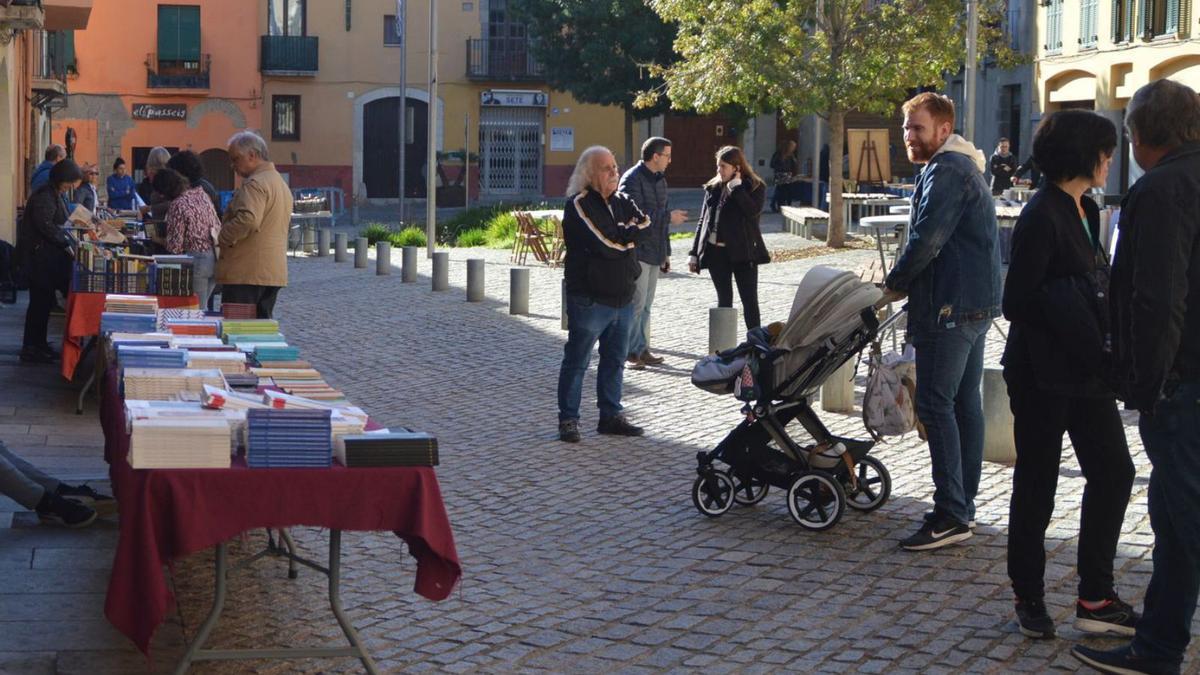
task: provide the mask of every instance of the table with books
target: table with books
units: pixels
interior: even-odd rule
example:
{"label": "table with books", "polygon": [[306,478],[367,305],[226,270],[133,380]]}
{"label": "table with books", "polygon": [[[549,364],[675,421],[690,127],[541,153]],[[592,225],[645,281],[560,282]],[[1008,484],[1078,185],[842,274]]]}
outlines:
{"label": "table with books", "polygon": [[[436,438],[404,429],[381,429],[331,385],[284,340],[275,321],[223,319],[194,310],[158,310],[152,331],[122,330],[138,327],[122,324],[104,333],[105,370],[100,414],[113,489],[120,511],[120,534],[104,611],[112,624],[147,654],[152,636],[174,603],[163,567],[193,552],[216,546],[214,604],[176,670],[183,673],[195,660],[353,656],[370,673],[376,666],[341,609],[339,583],[342,531],[391,531],[404,542],[417,562],[414,591],[432,600],[446,599],[462,574],[436,474]],[[228,572],[265,554],[286,558],[293,579],[300,564],[329,575],[329,604],[349,643],[348,647],[226,650],[204,646],[222,611]],[[298,556],[287,528],[302,526],[329,529],[328,564],[314,562]],[[224,543],[246,531],[268,529],[268,550],[232,566]],[[279,545],[270,531],[278,529]]]}

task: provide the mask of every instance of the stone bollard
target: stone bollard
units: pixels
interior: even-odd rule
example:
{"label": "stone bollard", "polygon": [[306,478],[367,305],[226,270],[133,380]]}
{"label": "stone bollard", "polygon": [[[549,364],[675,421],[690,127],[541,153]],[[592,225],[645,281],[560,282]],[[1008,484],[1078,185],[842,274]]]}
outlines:
{"label": "stone bollard", "polygon": [[417,281],[417,262],[418,248],[413,246],[406,246],[402,248],[402,283],[412,283]]}
{"label": "stone bollard", "polygon": [[467,264],[467,292],[466,294],[468,302],[481,302],[484,298],[484,286],[485,260],[481,259],[468,259]]}
{"label": "stone bollard", "polygon": [[348,253],[347,249],[348,243],[348,235],[345,233],[337,233],[335,237],[335,254],[334,256],[335,262],[345,262],[348,258]]}
{"label": "stone bollard", "polygon": [[356,238],[354,268],[365,268],[368,266],[369,240],[365,237]]}
{"label": "stone bollard", "polygon": [[709,311],[709,324],[708,355],[734,347],[738,344],[738,311],[734,308],[711,307]]}
{"label": "stone bollard", "polygon": [[[433,255],[432,264],[433,268],[432,277],[432,291],[446,291],[449,287],[448,277],[449,257],[448,251],[435,251]],[[415,256],[415,249],[413,255]]]}
{"label": "stone bollard", "polygon": [[1016,462],[1016,454],[1013,430],[1014,422],[1002,369],[998,368],[984,368],[982,382],[982,402],[984,418],[984,443],[983,456],[986,461],[1010,465]]}
{"label": "stone bollard", "polygon": [[316,244],[317,233],[315,228],[311,227],[301,227],[301,248],[303,252],[311,254]]}
{"label": "stone bollard", "polygon": [[316,255],[320,257],[328,256],[332,235],[332,230],[328,228],[323,228],[318,231],[318,238]]}
{"label": "stone bollard", "polygon": [[510,304],[509,313],[515,315],[529,315],[530,270],[526,268],[510,268]]}
{"label": "stone bollard", "polygon": [[376,267],[377,275],[388,275],[391,271],[391,246],[389,242],[383,241],[379,241],[376,245]]}
{"label": "stone bollard", "polygon": [[568,329],[567,287],[565,277],[561,282],[561,329],[565,331]]}
{"label": "stone bollard", "polygon": [[854,411],[855,398],[854,390],[855,361],[853,357],[831,374],[821,386],[821,404],[822,410],[830,412],[849,413]]}

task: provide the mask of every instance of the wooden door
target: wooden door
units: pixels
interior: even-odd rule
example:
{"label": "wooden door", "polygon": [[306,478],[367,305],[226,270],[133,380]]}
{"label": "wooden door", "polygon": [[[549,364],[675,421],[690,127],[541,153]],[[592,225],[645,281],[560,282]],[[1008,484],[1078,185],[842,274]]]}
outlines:
{"label": "wooden door", "polygon": [[668,184],[674,188],[700,186],[716,174],[716,153],[721,147],[738,143],[728,119],[721,116],[679,116],[667,115],[664,121],[664,136],[672,141],[672,162],[666,173]]}

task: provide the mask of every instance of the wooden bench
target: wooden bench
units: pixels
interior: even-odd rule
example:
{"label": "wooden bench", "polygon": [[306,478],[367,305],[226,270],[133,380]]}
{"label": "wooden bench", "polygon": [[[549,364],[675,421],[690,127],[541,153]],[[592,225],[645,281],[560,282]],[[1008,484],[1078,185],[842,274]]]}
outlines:
{"label": "wooden bench", "polygon": [[828,212],[810,207],[781,206],[780,208],[784,219],[785,231],[806,238],[812,238],[812,225],[819,224],[828,227],[829,217]]}

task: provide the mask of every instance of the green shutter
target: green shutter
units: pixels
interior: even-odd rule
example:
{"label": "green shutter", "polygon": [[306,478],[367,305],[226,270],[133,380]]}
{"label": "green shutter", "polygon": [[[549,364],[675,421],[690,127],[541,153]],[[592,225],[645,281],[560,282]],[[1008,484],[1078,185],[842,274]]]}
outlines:
{"label": "green shutter", "polygon": [[62,31],[62,58],[61,63],[64,68],[74,70],[76,66],[76,61],[74,37],[74,30]]}
{"label": "green shutter", "polygon": [[179,41],[180,59],[185,61],[196,62],[200,61],[201,55],[201,48],[200,39],[201,35],[200,12],[200,6],[181,6],[179,16]]}
{"label": "green shutter", "polygon": [[1111,32],[1112,40],[1115,44],[1121,42],[1120,22],[1121,8],[1121,3],[1125,0],[1110,0],[1111,18]]}
{"label": "green shutter", "polygon": [[173,6],[159,5],[158,10],[158,60],[171,61],[179,60],[179,43],[178,39],[179,7]]}
{"label": "green shutter", "polygon": [[1152,33],[1151,29],[1149,25],[1150,15],[1147,5],[1150,0],[1134,0],[1137,4],[1137,20],[1136,27],[1133,32],[1133,35],[1148,38]]}

